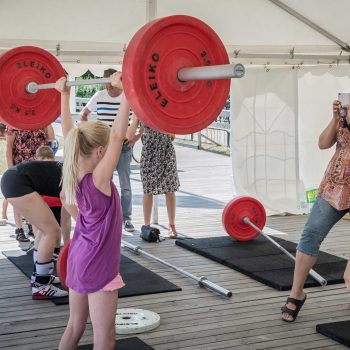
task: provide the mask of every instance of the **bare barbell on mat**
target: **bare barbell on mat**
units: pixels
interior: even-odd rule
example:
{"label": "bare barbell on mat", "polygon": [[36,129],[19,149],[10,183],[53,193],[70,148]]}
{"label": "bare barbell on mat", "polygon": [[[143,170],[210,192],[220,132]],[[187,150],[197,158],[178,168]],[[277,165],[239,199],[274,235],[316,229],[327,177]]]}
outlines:
{"label": "bare barbell on mat", "polygon": [[194,280],[200,285],[198,286],[204,287],[217,293],[228,298],[232,297],[232,292],[210,281],[204,276],[198,277],[172,264],[149,253],[144,250],[140,247],[132,244],[128,242],[122,240],[122,246],[128,249],[137,254],[143,255],[164,265],[180,273],[181,274]]}
{"label": "bare barbell on mat", "polygon": [[[123,60],[123,86],[125,94],[133,111],[143,123],[157,130],[177,134],[189,134],[202,130],[214,121],[221,112],[229,94],[230,78],[242,78],[245,72],[243,64],[230,64],[226,49],[215,31],[199,19],[190,16],[176,15],[157,19],[146,24],[134,35],[127,47]],[[65,71],[55,56],[42,49],[30,46],[26,46],[13,49],[0,56],[0,116],[3,122],[14,128],[32,130],[42,128],[53,122],[60,114],[60,97],[58,92],[53,89],[55,80],[65,75]],[[73,86],[110,83],[110,78],[67,82],[67,86]]]}
{"label": "bare barbell on mat", "polygon": [[[285,254],[294,261],[297,259],[292,254],[264,232],[262,230],[266,222],[266,213],[262,204],[254,198],[245,196],[239,196],[230,201],[225,207],[222,216],[223,225],[227,233],[236,240],[243,241],[252,240],[260,234],[272,243]],[[327,280],[325,279],[315,271],[312,268],[309,273],[311,277],[315,279],[319,284],[323,286],[327,285]]]}

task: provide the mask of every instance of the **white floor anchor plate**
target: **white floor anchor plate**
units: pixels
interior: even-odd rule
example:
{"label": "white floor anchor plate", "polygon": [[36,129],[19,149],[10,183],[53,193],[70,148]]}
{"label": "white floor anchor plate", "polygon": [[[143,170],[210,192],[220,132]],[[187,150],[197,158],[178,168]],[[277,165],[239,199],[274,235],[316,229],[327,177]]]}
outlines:
{"label": "white floor anchor plate", "polygon": [[115,321],[117,334],[133,334],[140,333],[152,330],[156,328],[160,325],[160,316],[156,313],[148,310],[128,308],[123,309],[118,309]]}

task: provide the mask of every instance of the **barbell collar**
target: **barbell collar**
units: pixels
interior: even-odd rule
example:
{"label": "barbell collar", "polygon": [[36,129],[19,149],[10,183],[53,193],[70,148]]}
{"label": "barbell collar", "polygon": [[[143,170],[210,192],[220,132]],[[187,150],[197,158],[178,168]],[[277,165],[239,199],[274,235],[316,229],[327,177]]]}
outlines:
{"label": "barbell collar", "polygon": [[210,80],[215,80],[237,78],[242,78],[245,73],[245,69],[242,64],[238,63],[239,64],[214,65],[209,66],[193,67],[183,68],[178,71],[178,79],[181,81]]}
{"label": "barbell collar", "polygon": [[209,280],[204,276],[201,276],[198,283],[199,283],[200,286],[205,287],[219,294],[228,298],[229,298],[232,296],[232,292],[214,283]]}

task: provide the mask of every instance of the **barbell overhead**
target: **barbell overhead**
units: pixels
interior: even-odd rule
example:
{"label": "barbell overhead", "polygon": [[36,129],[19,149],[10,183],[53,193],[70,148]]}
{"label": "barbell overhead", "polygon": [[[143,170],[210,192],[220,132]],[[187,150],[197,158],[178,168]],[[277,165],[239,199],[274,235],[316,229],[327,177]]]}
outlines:
{"label": "barbell overhead", "polygon": [[[199,131],[208,126],[221,112],[229,94],[230,78],[241,78],[244,74],[244,67],[240,64],[229,64],[228,56],[223,44],[215,32],[205,23],[193,17],[180,15],[176,15],[155,20],[146,24],[133,37],[126,50],[123,62],[123,86],[130,106],[143,123],[158,130],[178,134],[187,134]],[[48,52],[39,48],[27,46],[11,50],[0,56],[0,117],[7,124],[14,128],[34,130],[46,126],[54,121],[60,114],[60,96],[53,88],[57,79],[66,73],[56,58]],[[68,86],[73,86],[110,83],[110,78],[66,82]]]}
{"label": "barbell overhead", "polygon": [[[198,80],[223,79],[240,78],[244,76],[245,70],[244,66],[241,64],[228,64],[226,65],[207,66],[199,67],[182,68],[177,72],[177,76],[180,81],[193,81]],[[96,79],[81,80],[71,81],[67,81],[66,84],[68,87],[75,86],[91,85],[102,84],[106,84],[111,83],[111,78],[98,78]],[[33,82],[29,82],[26,88],[27,92],[32,93],[37,93],[37,91],[45,89],[51,89],[55,88],[55,83],[39,84]]]}
{"label": "barbell overhead", "polygon": [[[247,241],[253,239],[261,234],[263,236],[290,258],[294,261],[297,259],[292,254],[278,243],[271,237],[266,234],[262,230],[266,222],[266,213],[262,204],[254,198],[245,196],[240,196],[231,200],[225,207],[223,211],[222,218],[223,225],[227,233],[233,238],[239,241]],[[320,285],[324,286],[328,283],[324,278],[315,271],[311,269],[309,273]]]}

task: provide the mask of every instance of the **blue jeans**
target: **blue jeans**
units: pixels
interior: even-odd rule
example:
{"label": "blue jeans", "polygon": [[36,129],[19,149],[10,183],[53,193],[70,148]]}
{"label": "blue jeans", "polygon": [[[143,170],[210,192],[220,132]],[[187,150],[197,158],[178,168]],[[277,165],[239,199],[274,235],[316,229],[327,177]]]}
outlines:
{"label": "blue jeans", "polygon": [[327,235],[331,229],[350,209],[338,210],[331,206],[327,201],[322,198],[318,197],[312,208],[310,215],[306,223],[298,245],[297,250],[307,255],[312,256],[317,256],[319,252],[320,245]]}
{"label": "blue jeans", "polygon": [[118,162],[116,170],[117,170],[119,177],[119,181],[121,193],[121,203],[123,215],[123,220],[131,220],[132,210],[132,194],[130,177],[131,171],[132,149],[129,145],[123,145],[119,161]]}

